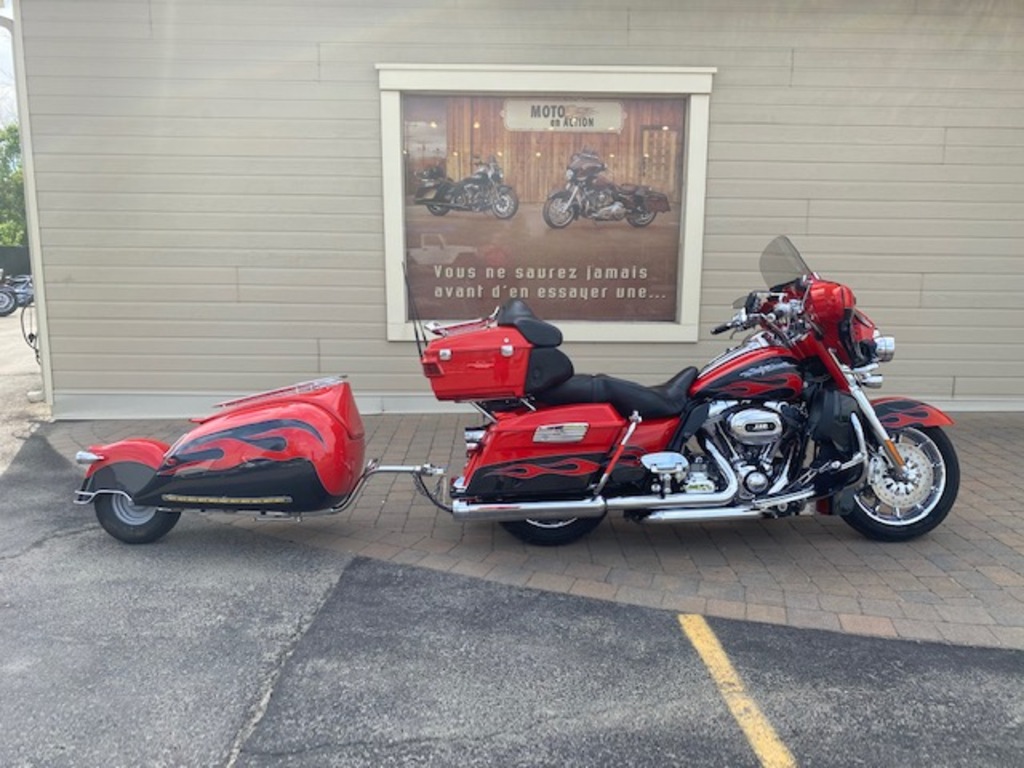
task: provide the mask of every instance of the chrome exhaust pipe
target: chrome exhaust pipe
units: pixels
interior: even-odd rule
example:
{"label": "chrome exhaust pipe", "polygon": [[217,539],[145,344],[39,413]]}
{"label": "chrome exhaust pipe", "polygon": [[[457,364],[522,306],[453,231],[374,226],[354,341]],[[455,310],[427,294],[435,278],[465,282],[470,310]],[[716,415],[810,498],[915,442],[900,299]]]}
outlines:
{"label": "chrome exhaust pipe", "polygon": [[[653,514],[643,519],[652,522],[669,522],[672,515],[679,515],[679,519],[733,519],[741,510],[751,513],[738,515],[742,517],[761,517],[761,511],[750,512],[749,508],[723,507],[732,502],[738,492],[739,482],[735,472],[713,444],[708,443],[705,447],[715,460],[721,473],[727,480],[725,490],[711,493],[681,493],[658,497],[648,495],[605,499],[600,497],[580,500],[476,504],[456,499],[452,503],[453,518],[458,521],[483,521],[498,522],[522,520],[563,520],[571,518],[597,518],[609,512],[622,512],[654,510]],[[698,514],[717,513],[733,515],[725,518],[699,518]],[[651,519],[660,514],[660,519]]]}
{"label": "chrome exhaust pipe", "polygon": [[658,510],[642,518],[637,522],[648,524],[719,521],[745,519],[760,519],[764,517],[764,513],[760,510],[745,506],[732,507],[673,509]]}
{"label": "chrome exhaust pipe", "polygon": [[593,498],[587,500],[510,503],[494,503],[472,504],[457,499],[452,501],[452,514],[454,519],[461,522],[472,521],[504,522],[528,519],[541,521],[550,520],[563,520],[571,518],[594,518],[603,516],[609,510],[604,498]]}

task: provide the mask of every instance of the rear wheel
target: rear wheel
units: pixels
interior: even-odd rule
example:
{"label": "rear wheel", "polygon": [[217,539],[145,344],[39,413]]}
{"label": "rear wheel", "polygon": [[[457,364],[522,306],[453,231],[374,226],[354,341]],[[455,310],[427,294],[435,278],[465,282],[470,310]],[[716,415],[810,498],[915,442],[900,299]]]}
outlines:
{"label": "rear wheel", "polygon": [[903,475],[896,475],[879,451],[871,457],[867,483],[854,496],[854,509],[842,518],[853,528],[869,538],[882,541],[906,541],[922,535],[936,528],[947,516],[957,497],[960,478],[959,464],[954,447],[940,428],[904,428],[891,435],[905,463]]}
{"label": "rear wheel", "polygon": [[500,523],[507,531],[517,538],[527,543],[544,546],[557,546],[571,543],[585,536],[597,527],[603,519],[603,514],[601,517],[585,518],[571,518],[563,520],[535,520],[509,521]]}
{"label": "rear wheel", "polygon": [[427,204],[426,206],[428,211],[432,214],[436,216],[443,216],[447,214],[450,209],[446,206],[439,205],[433,204]]}
{"label": "rear wheel", "polygon": [[105,493],[97,496],[94,502],[96,516],[104,530],[122,542],[130,544],[142,544],[154,542],[168,533],[176,524],[180,517],[180,512],[166,512],[156,508],[136,505],[127,496],[120,493]]}
{"label": "rear wheel", "polygon": [[636,228],[642,228],[652,223],[656,216],[656,212],[640,211],[634,211],[626,215],[626,219],[629,224]]}

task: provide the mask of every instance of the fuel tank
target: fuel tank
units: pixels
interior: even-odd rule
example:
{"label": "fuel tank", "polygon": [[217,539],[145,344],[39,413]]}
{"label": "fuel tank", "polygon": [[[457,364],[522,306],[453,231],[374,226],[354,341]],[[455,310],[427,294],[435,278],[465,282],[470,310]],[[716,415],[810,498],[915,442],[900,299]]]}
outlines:
{"label": "fuel tank", "polygon": [[803,380],[796,359],[787,348],[769,343],[756,336],[739,347],[728,351],[711,361],[699,374],[690,391],[690,398],[737,400],[791,400],[800,396],[803,389]]}
{"label": "fuel tank", "polygon": [[265,510],[296,512],[322,510],[339,502],[354,490],[364,467],[364,429],[348,383],[339,379],[324,379],[253,396],[226,404],[224,411],[198,421],[199,425],[176,441],[163,456],[162,462],[146,486],[132,497],[136,504],[170,509]]}

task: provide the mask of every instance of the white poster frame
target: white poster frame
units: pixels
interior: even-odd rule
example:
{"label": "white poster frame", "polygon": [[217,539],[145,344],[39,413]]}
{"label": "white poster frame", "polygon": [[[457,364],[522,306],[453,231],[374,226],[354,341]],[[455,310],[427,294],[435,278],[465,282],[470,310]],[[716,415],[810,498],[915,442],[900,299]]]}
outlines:
{"label": "white poster frame", "polygon": [[715,68],[656,67],[397,64],[377,63],[380,91],[387,337],[390,342],[414,340],[413,324],[409,320],[403,266],[405,255],[405,207],[402,106],[402,93],[473,94],[567,94],[609,98],[644,95],[677,96],[687,100],[684,142],[685,171],[682,219],[680,225],[678,307],[675,322],[558,322],[567,341],[664,342],[694,342],[698,341],[702,273],[710,98]]}

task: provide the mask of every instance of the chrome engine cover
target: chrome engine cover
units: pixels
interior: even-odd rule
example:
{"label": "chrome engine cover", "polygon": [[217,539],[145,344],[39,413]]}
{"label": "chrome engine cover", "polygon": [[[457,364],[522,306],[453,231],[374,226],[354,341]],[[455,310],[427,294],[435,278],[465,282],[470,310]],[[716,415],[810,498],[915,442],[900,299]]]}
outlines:
{"label": "chrome engine cover", "polygon": [[781,417],[776,412],[763,408],[751,407],[734,413],[727,418],[727,426],[732,437],[741,444],[753,446],[763,446],[770,445],[776,442],[782,437],[783,429]]}

